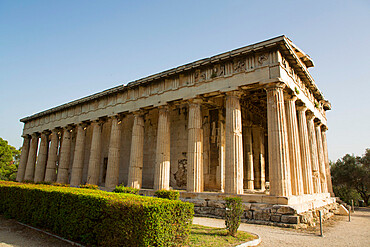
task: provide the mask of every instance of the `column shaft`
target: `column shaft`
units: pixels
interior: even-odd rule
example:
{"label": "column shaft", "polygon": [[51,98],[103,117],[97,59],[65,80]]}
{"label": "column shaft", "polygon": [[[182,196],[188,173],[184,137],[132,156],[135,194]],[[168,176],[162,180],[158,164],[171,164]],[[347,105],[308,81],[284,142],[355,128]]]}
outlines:
{"label": "column shaft", "polygon": [[254,175],[254,188],[257,189],[261,189],[261,165],[260,161],[261,151],[261,143],[260,145],[261,139],[260,129],[258,126],[254,126],[252,127],[253,147],[253,155]]}
{"label": "column shaft", "polygon": [[157,139],[156,154],[156,158],[154,182],[154,190],[158,190],[163,189],[169,190],[170,182],[170,122],[168,109],[163,107],[159,108],[158,124]]}
{"label": "column shaft", "polygon": [[86,134],[85,130],[86,126],[85,124],[79,124],[76,128],[77,133],[76,136],[76,141],[73,160],[72,166],[71,179],[70,185],[73,186],[77,186],[81,184],[82,182],[82,178],[84,165],[84,161],[85,141]]}
{"label": "column shaft", "polygon": [[219,115],[218,113],[219,119],[219,165],[217,168],[216,180],[221,192],[224,192],[225,180],[225,141],[226,143],[225,136],[225,120],[224,118],[222,109],[219,109]]}
{"label": "column shaft", "polygon": [[60,150],[60,154],[59,163],[57,174],[57,178],[56,182],[59,183],[67,184],[69,179],[69,173],[68,175],[70,162],[71,141],[71,129],[72,128],[68,127],[63,129],[63,133]]}
{"label": "column shaft", "polygon": [[239,100],[240,94],[237,92],[231,92],[226,94],[226,162],[225,166],[226,170],[225,187],[225,193],[239,194],[243,194],[243,156],[242,133],[242,126],[241,109]]}
{"label": "column shaft", "polygon": [[260,165],[261,169],[260,178],[260,185],[261,185],[260,189],[263,191],[265,191],[265,143],[264,145],[265,139],[264,141],[265,137],[264,130],[261,126],[260,129],[260,143],[259,141],[260,149]]}
{"label": "column shaft", "polygon": [[319,172],[319,164],[317,150],[317,144],[315,131],[314,122],[314,116],[311,112],[307,114],[307,123],[309,142],[310,146],[311,162],[312,166],[313,184],[314,193],[321,193],[320,175]]}
{"label": "column shaft", "polygon": [[323,193],[327,193],[328,191],[326,177],[326,171],[324,155],[323,147],[322,142],[321,128],[321,124],[320,123],[316,123],[315,126],[316,138],[318,151],[319,171],[320,175],[321,191]]}
{"label": "column shaft", "polygon": [[44,181],[46,165],[47,161],[48,152],[49,142],[48,137],[49,133],[47,132],[41,134],[41,138],[40,147],[37,160],[36,169],[35,173],[34,182],[37,182]]}
{"label": "column shaft", "polygon": [[92,126],[93,130],[91,143],[90,154],[88,170],[87,183],[88,184],[98,185],[99,181],[100,168],[101,162],[101,142],[102,124],[104,124],[100,121],[94,121],[91,126]]}
{"label": "column shaft", "polygon": [[245,154],[245,161],[244,159],[245,167],[245,176],[244,174],[245,180],[244,178],[245,182],[244,186],[249,190],[254,190],[254,165],[253,152],[252,131],[251,124],[247,124],[244,129],[245,130],[244,137],[245,138],[244,142]]}
{"label": "column shaft", "polygon": [[128,186],[135,188],[140,189],[142,185],[142,179],[143,159],[144,137],[144,121],[143,116],[139,113],[135,113],[135,115],[132,133],[131,151],[130,156],[130,161],[128,177]]}
{"label": "column shaft", "polygon": [[302,178],[303,184],[304,194],[312,194],[314,193],[313,184],[313,178],[311,162],[311,158],[309,138],[307,126],[307,121],[305,111],[306,113],[307,108],[303,106],[297,108],[298,112],[299,139],[300,143],[301,156]]}
{"label": "column shaft", "polygon": [[34,177],[35,165],[37,157],[38,144],[39,140],[39,135],[37,134],[32,134],[32,136],[30,148],[28,156],[26,168],[25,173],[24,180],[30,181],[34,181]]}
{"label": "column shaft", "polygon": [[285,104],[287,127],[288,138],[290,165],[290,171],[291,179],[292,195],[300,195],[304,193],[302,178],[301,156],[298,127],[297,118],[296,105],[295,107],[296,96],[292,96],[288,95],[285,100]]}
{"label": "column shaft", "polygon": [[322,143],[323,147],[325,164],[326,172],[327,185],[328,191],[333,197],[335,196],[333,192],[332,183],[331,177],[329,160],[328,155],[327,141],[326,134],[326,127],[324,126],[321,133],[322,135]]}
{"label": "column shaft", "polygon": [[281,84],[277,84],[267,88],[267,110],[268,132],[268,143],[270,176],[270,195],[279,196],[290,196],[291,194],[290,169],[289,158],[289,152],[287,140],[286,119],[284,104],[283,89],[286,86]]}
{"label": "column shaft", "polygon": [[29,152],[30,144],[30,137],[31,136],[27,135],[22,138],[24,138],[22,147],[20,160],[17,174],[16,181],[20,182],[23,181],[25,173],[27,162]]}
{"label": "column shaft", "polygon": [[50,182],[55,182],[56,180],[56,165],[58,158],[59,138],[58,134],[58,130],[54,129],[51,134],[50,137],[50,145],[48,154],[48,158],[46,168],[45,177],[45,181]]}
{"label": "column shaft", "polygon": [[122,119],[117,116],[116,116],[112,118],[111,132],[108,156],[107,172],[106,174],[105,187],[111,189],[115,188],[115,186],[117,186],[119,182],[119,166],[120,158],[121,130],[122,126],[121,124],[121,120]]}
{"label": "column shaft", "polygon": [[189,103],[188,136],[188,151],[187,158],[188,156],[187,173],[187,191],[192,192],[202,192],[204,188],[203,181],[203,134],[202,123],[201,104],[201,100],[195,99]]}

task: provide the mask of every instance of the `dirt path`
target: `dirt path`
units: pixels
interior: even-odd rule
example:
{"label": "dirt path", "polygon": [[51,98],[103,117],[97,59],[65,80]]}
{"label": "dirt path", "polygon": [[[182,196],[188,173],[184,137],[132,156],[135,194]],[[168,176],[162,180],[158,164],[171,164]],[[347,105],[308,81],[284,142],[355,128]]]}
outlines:
{"label": "dirt path", "polygon": [[[351,217],[351,222],[348,222],[348,217],[337,216],[324,224],[324,237],[318,236],[319,231],[318,229],[302,230],[286,229],[274,227],[256,225],[252,224],[241,224],[239,230],[247,231],[252,233],[256,233],[261,237],[262,243],[258,246],[271,246],[275,247],[296,246],[302,247],[309,246],[338,246],[365,247],[370,246],[370,208],[357,210]],[[194,217],[193,223],[207,226],[220,227],[224,227],[224,220]]]}

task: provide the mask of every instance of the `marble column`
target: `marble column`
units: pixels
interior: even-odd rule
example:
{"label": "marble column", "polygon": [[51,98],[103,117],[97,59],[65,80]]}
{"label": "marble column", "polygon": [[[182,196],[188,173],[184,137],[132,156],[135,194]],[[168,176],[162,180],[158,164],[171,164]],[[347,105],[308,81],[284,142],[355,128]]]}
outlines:
{"label": "marble column", "polygon": [[246,189],[250,190],[254,190],[254,166],[253,151],[252,130],[252,124],[248,122],[245,126],[244,130],[245,130],[244,136],[245,160],[244,159],[245,167],[245,175],[244,173],[245,181],[245,185]]}
{"label": "marble column", "polygon": [[34,182],[39,182],[44,181],[46,165],[47,161],[49,144],[49,136],[50,132],[49,131],[45,131],[41,134],[41,138],[40,147],[37,160],[35,173]]}
{"label": "marble column", "polygon": [[119,181],[119,170],[121,139],[121,134],[122,124],[121,126],[122,117],[117,115],[117,116],[112,117],[111,130],[109,147],[108,154],[108,160],[106,178],[105,182],[105,186],[106,188],[113,189],[118,185]]}
{"label": "marble column", "polygon": [[76,141],[72,166],[71,178],[70,185],[73,186],[78,186],[82,183],[82,179],[84,164],[84,159],[85,155],[84,154],[85,148],[86,126],[88,126],[84,123],[81,123],[76,126],[77,135],[76,133]]}
{"label": "marble column", "polygon": [[50,137],[50,145],[48,154],[48,158],[46,168],[45,177],[45,181],[50,182],[55,182],[56,180],[56,165],[58,158],[59,138],[58,129],[54,129],[51,133],[49,139]]}
{"label": "marble column", "polygon": [[24,138],[22,147],[20,160],[17,174],[16,181],[21,182],[23,181],[25,173],[27,162],[29,152],[30,144],[30,139],[31,139],[29,135],[26,135],[22,137]]}
{"label": "marble column", "polygon": [[169,190],[170,182],[170,121],[169,112],[167,107],[159,107],[158,126],[157,137],[156,156],[156,160],[154,178],[154,190],[158,190],[162,189]]}
{"label": "marble column", "polygon": [[253,127],[252,125],[253,149],[253,155],[254,175],[254,188],[257,189],[261,189],[261,164],[260,160],[261,154],[261,143],[260,145],[261,139],[261,135],[260,130],[261,130],[259,126],[254,125]]}
{"label": "marble column", "polygon": [[314,124],[314,115],[312,112],[308,112],[307,115],[307,123],[309,142],[311,158],[312,171],[313,181],[313,185],[314,193],[321,193],[321,187],[319,169],[319,163],[317,151],[317,145],[315,129]]}
{"label": "marble column", "polygon": [[216,180],[217,184],[218,185],[221,192],[224,192],[225,180],[225,147],[226,143],[225,136],[225,119],[223,115],[223,110],[219,108],[219,114],[218,112],[219,120],[218,122],[219,126],[219,165],[217,168]]}
{"label": "marble column", "polygon": [[325,165],[326,175],[327,185],[328,191],[331,195],[333,197],[335,196],[333,192],[332,183],[331,177],[329,160],[328,155],[327,140],[326,135],[327,127],[324,125],[323,124],[321,133],[322,137],[322,142],[324,155]]}
{"label": "marble column", "polygon": [[242,127],[242,123],[240,101],[240,96],[241,96],[239,92],[227,92],[226,95],[226,162],[225,166],[226,170],[225,187],[225,193],[238,194],[243,194],[243,158]]}
{"label": "marble column", "polygon": [[62,138],[60,150],[59,164],[57,174],[57,178],[56,183],[68,184],[69,176],[68,172],[69,172],[70,159],[71,145],[71,136],[72,128],[69,126],[63,129],[63,133]]}
{"label": "marble column", "polygon": [[259,141],[260,149],[260,165],[261,169],[260,176],[260,189],[261,191],[265,191],[265,181],[266,183],[265,176],[265,143],[264,145],[265,139],[265,135],[264,130],[262,127],[258,127],[260,128],[260,143]]}
{"label": "marble column", "polygon": [[89,160],[88,167],[87,184],[98,185],[99,181],[100,170],[101,160],[101,148],[102,140],[101,140],[103,120],[96,120],[91,123],[93,130],[91,143]]}
{"label": "marble column", "polygon": [[323,146],[322,140],[321,127],[321,123],[316,121],[315,126],[316,138],[318,151],[319,171],[320,175],[321,191],[323,193],[327,193],[328,191],[326,177],[326,171]]}
{"label": "marble column", "polygon": [[36,161],[37,157],[37,153],[39,140],[39,134],[37,133],[33,133],[32,135],[30,148],[29,151],[26,168],[25,173],[24,180],[30,181],[34,181],[34,174]]}
{"label": "marble column", "polygon": [[197,98],[190,100],[189,104],[188,131],[188,151],[187,158],[188,156],[187,171],[187,191],[192,192],[202,192],[204,188],[203,179],[203,138],[202,119],[201,106],[202,100]]}
{"label": "marble column", "polygon": [[284,103],[283,90],[285,86],[283,83],[277,83],[266,88],[267,94],[267,110],[268,132],[268,145],[270,174],[270,195],[277,196],[290,196],[291,194],[290,167],[289,160],[289,150],[287,137],[286,118]]}
{"label": "marble column", "polygon": [[296,96],[287,95],[285,98],[285,105],[286,115],[287,129],[289,150],[291,183],[292,191],[292,195],[302,195],[304,192],[302,180],[301,153],[300,148],[298,125],[296,107],[295,103],[297,98]]}
{"label": "marble column", "polygon": [[130,156],[130,160],[128,178],[128,186],[135,188],[140,189],[142,185],[142,179],[143,159],[144,137],[144,120],[142,112],[134,112],[134,120],[132,132],[131,151]]}
{"label": "marble column", "polygon": [[310,145],[309,141],[307,125],[306,113],[307,107],[305,106],[298,106],[297,108],[298,116],[299,138],[300,144],[301,158],[302,176],[302,180],[303,184],[304,194],[312,194],[314,193],[313,184],[313,179],[311,161]]}

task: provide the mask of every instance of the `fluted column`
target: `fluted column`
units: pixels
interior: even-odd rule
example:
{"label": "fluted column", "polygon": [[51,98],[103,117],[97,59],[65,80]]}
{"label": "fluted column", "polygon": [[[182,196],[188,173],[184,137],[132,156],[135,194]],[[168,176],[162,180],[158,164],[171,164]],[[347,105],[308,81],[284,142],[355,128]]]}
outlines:
{"label": "fluted column", "polygon": [[28,156],[26,168],[25,173],[24,180],[30,181],[34,181],[34,177],[35,165],[37,157],[38,144],[39,140],[39,134],[37,133],[33,133],[32,135],[30,148]]}
{"label": "fluted column", "polygon": [[307,124],[309,141],[310,147],[311,161],[312,169],[313,183],[314,193],[321,193],[321,187],[319,169],[319,164],[317,150],[317,145],[315,129],[314,124],[314,115],[312,112],[308,112],[307,115]]}
{"label": "fluted column", "polygon": [[245,168],[245,185],[246,189],[251,190],[255,189],[254,188],[254,165],[253,152],[252,131],[252,125],[249,123],[247,123],[244,129],[245,131],[244,136],[245,138],[244,142],[245,154],[245,158],[244,163],[246,163]]}
{"label": "fluted column", "polygon": [[327,127],[324,125],[323,124],[321,133],[322,135],[322,141],[324,156],[325,163],[326,175],[327,185],[328,191],[333,197],[335,196],[333,192],[332,183],[331,177],[329,160],[328,155],[327,141],[326,134]]}
{"label": "fluted column", "polygon": [[100,168],[101,162],[101,138],[102,128],[103,122],[100,120],[94,120],[91,125],[93,129],[91,144],[90,152],[90,156],[88,166],[87,184],[89,184],[98,185],[99,181]]}
{"label": "fluted column", "polygon": [[261,191],[265,191],[265,143],[264,145],[265,139],[265,135],[264,130],[262,127],[258,127],[260,128],[260,143],[259,141],[260,149],[260,165],[261,169],[260,176],[260,183],[261,187],[260,188]]}
{"label": "fluted column", "polygon": [[301,155],[300,147],[298,126],[297,119],[297,115],[295,103],[297,98],[296,96],[287,95],[285,99],[285,104],[287,127],[288,138],[290,165],[290,171],[291,179],[292,195],[300,195],[304,193],[302,178]]}
{"label": "fluted column", "polygon": [[128,186],[135,188],[140,189],[142,185],[142,179],[143,159],[144,137],[144,120],[141,112],[134,112],[134,122],[132,132],[131,150],[130,157],[130,161],[128,177]]}
{"label": "fluted column", "polygon": [[59,164],[57,174],[57,178],[56,182],[59,183],[67,184],[69,179],[69,173],[68,175],[70,162],[71,141],[71,134],[72,128],[69,126],[63,129],[63,133],[62,138],[60,150]]}
{"label": "fluted column", "polygon": [[239,194],[243,194],[243,156],[242,133],[242,123],[240,101],[240,92],[228,92],[226,95],[226,166],[225,193]]}
{"label": "fluted column", "polygon": [[85,139],[86,135],[86,126],[88,126],[84,123],[81,123],[77,125],[76,130],[77,132],[76,137],[76,141],[73,160],[70,185],[73,186],[77,186],[81,184],[82,183],[82,179],[84,164]]}
{"label": "fluted column", "polygon": [[117,186],[119,182],[119,167],[120,157],[121,131],[122,127],[121,122],[122,119],[121,116],[113,116],[112,119],[110,139],[108,155],[107,173],[106,174],[105,187],[111,189],[115,188],[115,186]]}
{"label": "fluted column", "polygon": [[20,160],[17,173],[16,181],[20,182],[23,181],[25,173],[27,162],[29,152],[30,144],[30,139],[31,139],[29,135],[26,135],[22,137],[24,138],[22,148]]}
{"label": "fluted column", "polygon": [[41,134],[41,138],[40,147],[37,160],[36,169],[35,173],[34,182],[37,182],[44,181],[45,173],[46,166],[48,153],[49,143],[49,136],[50,132],[48,131],[46,131]]}
{"label": "fluted column", "polygon": [[268,144],[270,175],[270,195],[279,196],[290,196],[291,194],[290,169],[289,158],[289,153],[287,137],[286,121],[286,117],[284,105],[283,89],[285,85],[279,83],[266,88],[267,94],[267,110],[268,132]]}
{"label": "fluted column", "polygon": [[261,135],[260,130],[261,130],[259,126],[254,125],[252,128],[253,146],[253,155],[254,175],[254,185],[255,189],[261,189],[261,164],[260,160],[261,152],[261,143],[260,145],[261,139]]}
{"label": "fluted column", "polygon": [[202,120],[201,107],[202,99],[194,99],[189,102],[189,106],[188,131],[188,149],[187,180],[187,191],[192,192],[202,192],[204,188],[203,181],[203,137]]}
{"label": "fluted column", "polygon": [[225,136],[225,120],[222,109],[219,109],[219,114],[218,112],[219,120],[218,122],[219,126],[219,165],[217,171],[216,180],[221,192],[224,192],[225,182],[225,147],[226,143]]}
{"label": "fluted column", "polygon": [[313,184],[313,179],[311,161],[310,145],[309,140],[307,125],[306,113],[307,107],[303,106],[298,106],[297,108],[298,114],[298,118],[299,136],[301,156],[302,178],[303,184],[304,194],[312,194],[314,193]]}
{"label": "fluted column", "polygon": [[154,190],[158,190],[163,189],[169,190],[170,172],[170,125],[169,112],[167,107],[159,107],[158,125],[157,138],[156,155],[156,159],[154,179]]}
{"label": "fluted column", "polygon": [[59,138],[58,130],[59,129],[53,129],[51,133],[49,139],[50,137],[50,145],[48,154],[48,158],[46,168],[45,177],[45,181],[50,182],[55,182],[56,180],[56,163],[58,159]]}
{"label": "fluted column", "polygon": [[321,191],[323,193],[327,193],[328,191],[326,177],[326,169],[325,165],[324,152],[322,143],[321,124],[320,122],[316,122],[315,125],[316,138],[318,151],[319,171],[320,175]]}

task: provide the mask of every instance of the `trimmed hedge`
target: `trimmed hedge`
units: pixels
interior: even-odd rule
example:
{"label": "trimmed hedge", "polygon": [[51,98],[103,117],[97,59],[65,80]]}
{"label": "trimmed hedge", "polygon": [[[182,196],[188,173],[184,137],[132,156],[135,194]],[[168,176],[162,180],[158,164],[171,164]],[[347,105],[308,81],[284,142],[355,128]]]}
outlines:
{"label": "trimmed hedge", "polygon": [[174,190],[157,190],[154,195],[159,198],[169,199],[172,200],[178,200],[180,195],[178,191]]}
{"label": "trimmed hedge", "polygon": [[171,201],[157,198],[146,197],[128,194],[111,193],[98,190],[82,189],[68,187],[28,184],[0,181],[0,213],[24,223],[51,231],[68,239],[88,245],[107,246],[169,246],[180,245],[185,242],[189,233],[194,211],[192,204],[175,200]]}
{"label": "trimmed hedge", "polygon": [[140,190],[135,188],[130,187],[126,187],[122,185],[118,185],[120,186],[116,186],[114,190],[112,191],[116,193],[121,193],[136,194],[136,195],[138,194]]}

